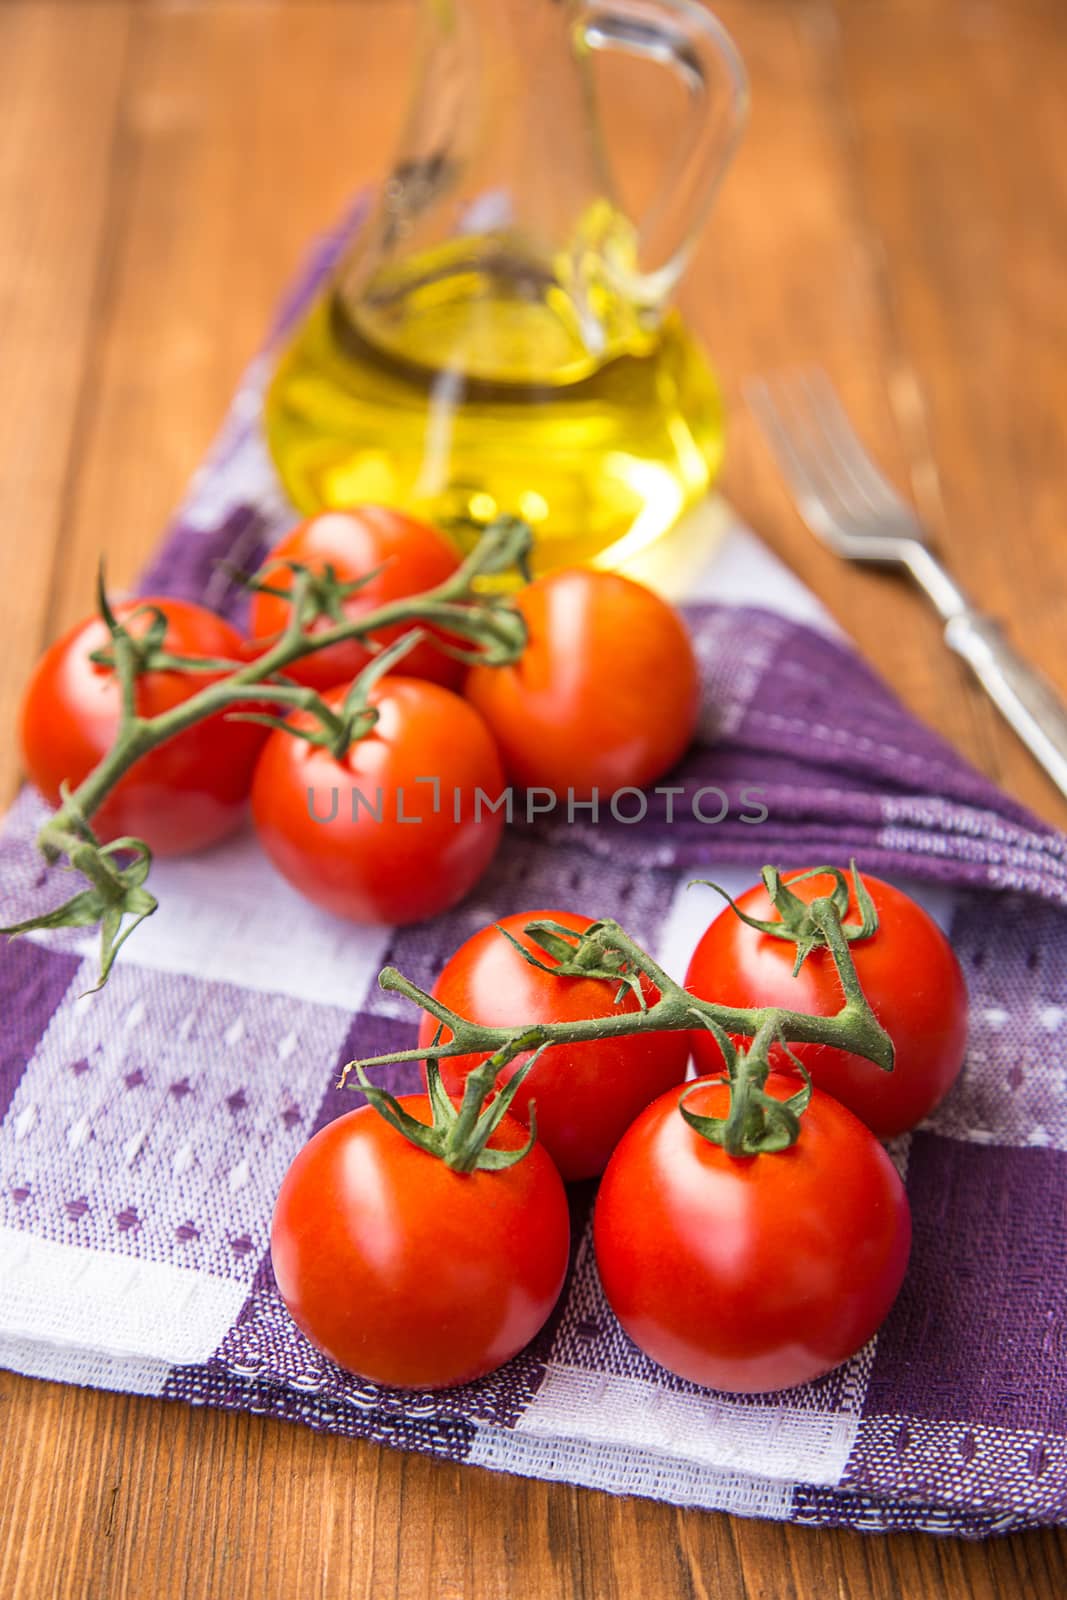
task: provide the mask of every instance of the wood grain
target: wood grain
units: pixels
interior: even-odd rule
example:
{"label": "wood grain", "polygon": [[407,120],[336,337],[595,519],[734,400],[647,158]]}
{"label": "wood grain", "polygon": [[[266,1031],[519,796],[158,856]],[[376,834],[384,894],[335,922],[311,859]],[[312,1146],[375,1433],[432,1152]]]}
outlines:
{"label": "wood grain", "polygon": [[[935,622],[904,585],[837,564],[801,529],[742,404],[742,381],[752,373],[816,360],[829,369],[872,447],[935,524],[952,562],[1062,687],[1067,550],[1059,524],[1067,488],[1067,348],[1062,273],[1066,244],[1067,36],[1062,5],[998,0],[729,0],[718,8],[742,46],[754,80],[752,129],[692,269],[685,302],[719,363],[734,412],[727,489],[749,520],[821,595],[914,708],[1045,815],[1067,823],[1067,810],[943,649]],[[334,220],[354,187],[381,169],[401,110],[412,6],[404,0],[235,0],[195,5],[12,0],[0,12],[0,322],[5,380],[0,389],[0,602],[6,648],[0,666],[0,716],[10,729],[19,684],[41,640],[84,610],[101,547],[118,582],[129,580],[180,493],[310,236]],[[1067,1540],[1054,1530],[977,1545],[899,1536],[879,1539],[740,1521],[439,1464],[262,1420],[0,1376],[0,1594],[27,1597],[435,1596],[694,1596],[697,1600],[1053,1596],[1067,1592]],[[673,109],[634,76],[611,129],[632,182],[650,184]],[[5,740],[1,776],[10,793],[16,765]]]}
{"label": "wood grain", "polygon": [[381,170],[401,113],[395,83],[414,9],[395,0],[361,0],[357,18],[348,6],[306,4],[289,8],[240,3],[203,7],[162,6],[132,16],[127,90],[114,150],[114,229],[87,365],[92,397],[78,460],[72,465],[67,553],[56,577],[52,624],[65,627],[83,613],[101,546],[116,584],[130,581],[179,498],[225,412],[235,379],[258,349],[281,293],[316,235],[335,222],[357,188]]}
{"label": "wood grain", "polygon": [[101,5],[80,16],[72,28],[50,7],[20,6],[0,8],[0,239],[0,347],[4,372],[0,390],[0,626],[5,646],[0,654],[0,716],[4,733],[0,804],[11,798],[17,769],[8,736],[27,669],[45,640],[55,570],[70,544],[67,522],[89,403],[88,360],[113,233],[113,166],[130,22],[125,5]]}
{"label": "wood grain", "polygon": [[991,1600],[1053,1600],[1067,1589],[1063,1536],[1049,1530],[977,1544],[911,1536],[876,1537],[757,1523],[495,1475],[357,1444],[274,1421],[199,1411],[182,1405],[81,1391],[0,1374],[4,1445],[0,1482],[4,1492],[0,1571],[5,1593],[26,1600],[75,1596],[80,1600],[262,1600],[268,1597],[396,1596],[396,1600],[507,1600],[516,1594],[572,1600],[661,1600],[928,1600],[935,1595]]}
{"label": "wood grain", "polygon": [[[1064,537],[1064,463],[1067,458],[1067,304],[1063,284],[1067,244],[1067,171],[1062,160],[1037,158],[1062,137],[1067,77],[1067,14],[1062,7],[928,7],[923,24],[903,27],[884,7],[861,10],[841,38],[841,73],[852,90],[854,156],[870,225],[880,242],[881,282],[899,367],[892,387],[899,429],[910,448],[913,493],[929,523],[939,530],[950,562],[1005,623],[1017,643],[1067,695],[1067,541]],[[977,738],[966,747],[1003,784],[1062,825],[1065,804],[965,676]]]}

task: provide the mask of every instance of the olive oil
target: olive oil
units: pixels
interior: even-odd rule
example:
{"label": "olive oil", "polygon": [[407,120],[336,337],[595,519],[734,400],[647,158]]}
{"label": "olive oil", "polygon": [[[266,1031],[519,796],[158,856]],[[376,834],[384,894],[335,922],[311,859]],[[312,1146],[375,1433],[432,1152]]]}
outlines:
{"label": "olive oil", "polygon": [[423,515],[467,550],[497,513],[522,514],[536,530],[535,569],[580,562],[615,564],[659,537],[707,487],[722,461],[723,427],[720,395],[708,363],[676,312],[645,329],[633,307],[598,281],[561,283],[560,271],[540,271],[503,239],[458,240],[378,274],[356,294],[342,281],[316,303],[280,362],[267,397],[266,422],[269,446],[290,497],[303,512],[379,501]]}

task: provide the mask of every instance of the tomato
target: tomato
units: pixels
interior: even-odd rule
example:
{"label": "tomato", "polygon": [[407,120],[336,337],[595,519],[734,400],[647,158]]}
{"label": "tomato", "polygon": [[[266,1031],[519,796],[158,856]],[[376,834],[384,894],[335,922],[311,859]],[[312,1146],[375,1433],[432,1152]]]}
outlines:
{"label": "tomato", "polygon": [[[269,553],[266,563],[291,561],[304,564],[318,575],[330,564],[341,582],[350,582],[383,568],[367,585],[342,603],[345,617],[356,619],[385,604],[430,589],[450,578],[460,564],[454,550],[435,529],[402,513],[380,506],[370,505],[316,515],[293,528]],[[292,664],[285,673],[297,682],[322,690],[354,679],[370,659],[370,653],[358,639],[332,646]],[[423,677],[450,687],[459,687],[465,667],[426,639],[405,656],[401,669],[406,676]],[[251,602],[250,633],[265,648],[283,631],[289,619],[290,605],[282,597],[256,592]],[[293,574],[281,566],[266,575],[271,586],[289,591]],[[383,644],[389,644],[414,625],[410,622],[387,627],[374,637]],[[323,617],[311,631],[323,631],[334,624]]]}
{"label": "tomato", "polygon": [[[601,1174],[618,1140],[637,1114],[660,1093],[685,1079],[690,1045],[685,1032],[637,1035],[550,1047],[529,1073],[512,1102],[511,1113],[528,1123],[530,1102],[535,1102],[538,1137],[568,1182]],[[579,933],[592,925],[589,918],[565,911],[545,910],[513,914],[471,936],[452,956],[438,978],[433,994],[458,1014],[482,1024],[507,1026],[608,1016],[638,1010],[637,997],[629,990],[616,1007],[617,984],[602,980],[553,976],[528,964],[498,929],[502,928],[545,961],[555,965],[523,931],[530,922],[549,919]],[[441,1076],[451,1096],[460,1096],[466,1075],[486,1058],[482,1054],[440,1059]],[[429,1043],[437,1026],[433,1017],[423,1015],[419,1043]],[[506,1082],[529,1056],[516,1057],[499,1075],[498,1083]],[[654,1003],[659,993],[646,981],[644,990],[647,1003]]]}
{"label": "tomato", "polygon": [[[170,855],[202,849],[230,833],[244,818],[255,763],[266,736],[263,727],[225,719],[221,713],[194,726],[142,757],[118,784],[91,819],[95,832],[105,841],[128,834],[143,839],[156,854]],[[23,763],[31,780],[51,806],[58,805],[61,781],[75,789],[111,747],[119,724],[121,693],[114,670],[89,660],[90,653],[110,648],[110,634],[100,617],[81,622],[48,649],[35,668],[22,703],[20,729]],[[138,637],[150,626],[150,614],[131,615],[140,604],[159,608],[167,618],[165,649],[173,654],[241,661],[242,638],[229,623],[194,602],[156,597],[115,606],[116,616]],[[186,701],[223,674],[167,672],[143,673],[137,681],[136,702],[138,714],[152,718]]]}
{"label": "tomato", "polygon": [[[477,798],[477,789],[495,802],[505,783],[493,739],[476,711],[453,692],[424,680],[388,676],[371,687],[367,700],[380,716],[375,728],[340,758],[281,729],[272,732],[256,768],[252,794],[253,817],[259,838],[272,863],[307,898],[337,915],[359,922],[401,924],[430,917],[452,906],[472,888],[494,855],[503,825],[503,811],[492,812]],[[340,708],[347,692],[343,685],[323,695],[328,706]],[[292,720],[295,726],[314,726],[312,714],[300,712]]]}
{"label": "tomato", "polygon": [[[401,1387],[436,1388],[470,1381],[500,1366],[526,1345],[546,1321],[561,1291],[568,1261],[569,1215],[563,1183],[546,1153],[536,1144],[522,1160],[502,1170],[459,1173],[410,1142],[367,1105],[341,1117],[317,1133],[295,1159],[282,1184],[271,1225],[271,1254],[278,1287],[294,1320],[317,1347],[342,1366],[374,1382]],[[520,1149],[528,1132],[507,1115],[490,1139],[490,1148]],[[429,1103],[424,1096],[405,1096],[399,1104],[420,1122],[430,1122]]]}
{"label": "tomato", "polygon": [[[878,1137],[889,1138],[914,1127],[939,1103],[959,1075],[966,1047],[967,995],[961,968],[946,938],[927,913],[903,892],[867,874],[861,875],[879,916],[879,928],[870,938],[849,944],[857,972],[870,1006],[895,1045],[895,1069],[888,1074],[861,1057],[814,1043],[791,1047],[818,1086],[850,1108]],[[818,1016],[839,1011],[844,997],[829,950],[815,949],[793,978],[796,945],[749,928],[727,907],[708,928],[697,946],[687,972],[686,987],[698,996],[737,1007],[780,1006]],[[701,1072],[722,1071],[722,1060],[717,1044],[704,1029],[693,1035],[693,1053]],[[737,903],[746,913],[767,921],[777,918],[762,884],[742,894]],[[833,880],[825,875],[797,882],[793,873],[784,875],[792,891],[806,902],[833,891]],[[771,1065],[788,1068],[788,1057],[777,1047]],[[853,895],[847,920],[859,921]]]}
{"label": "tomato", "polygon": [[647,786],[679,760],[693,737],[699,705],[699,672],[693,648],[680,617],[651,590],[619,574],[568,568],[538,579],[518,594],[515,602],[527,625],[530,640],[520,659],[507,667],[472,667],[464,691],[483,714],[496,737],[509,775],[516,784],[547,787],[562,797],[572,788],[576,798],[589,798],[595,788],[605,800],[619,788]]}
{"label": "tomato", "polygon": [[[870,1339],[887,1315],[903,1279],[910,1246],[910,1212],[903,1184],[885,1151],[856,1117],[829,1096],[814,1090],[796,1143],[785,1151],[735,1158],[694,1132],[677,1109],[685,1087],[678,1087],[652,1104],[623,1137],[604,1175],[596,1204],[593,1241],[604,1293],[628,1335],[654,1361],[691,1382],[731,1392],[765,1392],[809,1382],[849,1358]],[[685,1104],[699,1115],[725,1117],[729,1092],[722,1082],[702,1079]],[[771,1075],[766,1091],[782,1100],[798,1088],[795,1076]]]}

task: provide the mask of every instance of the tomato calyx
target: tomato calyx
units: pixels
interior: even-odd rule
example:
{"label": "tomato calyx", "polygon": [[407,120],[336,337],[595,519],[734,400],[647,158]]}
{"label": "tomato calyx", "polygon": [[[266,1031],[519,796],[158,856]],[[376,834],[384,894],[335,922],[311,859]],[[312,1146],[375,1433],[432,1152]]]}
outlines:
{"label": "tomato calyx", "polygon": [[726,900],[735,914],[748,926],[771,937],[796,943],[796,957],[793,970],[794,977],[813,948],[827,947],[827,935],[816,909],[827,900],[837,913],[837,925],[845,940],[851,943],[869,938],[878,930],[878,916],[874,904],[858,873],[856,862],[853,858],[850,863],[851,891],[860,914],[859,923],[845,922],[850,902],[850,883],[844,872],[836,867],[820,866],[792,876],[790,881],[796,883],[820,876],[831,876],[836,882],[831,894],[808,903],[793,893],[777,868],[767,865],[761,870],[764,885],[779,920],[757,918],[741,909],[725,889],[710,880],[694,880],[714,890]]}
{"label": "tomato calyx", "polygon": [[618,984],[615,1001],[618,1006],[627,992],[633,993],[640,1010],[647,1010],[648,1002],[641,969],[627,952],[619,948],[612,938],[613,924],[602,921],[593,923],[580,934],[564,925],[546,919],[527,924],[523,932],[552,959],[543,962],[506,928],[498,924],[496,929],[515,949],[528,965],[554,976],[601,980]]}
{"label": "tomato calyx", "polygon": [[[101,560],[97,574],[96,592],[97,608],[111,638],[111,647],[89,652],[89,661],[116,672],[126,697],[137,677],[148,671],[194,673],[226,673],[236,671],[243,663],[232,659],[201,656],[183,656],[164,650],[168,625],[167,616],[157,604],[145,603],[134,607],[126,613],[124,621],[118,619],[110,602],[105,585],[105,567]],[[131,632],[127,624],[143,616],[151,618],[148,627],[137,633]],[[132,699],[128,708],[133,711]]]}
{"label": "tomato calyx", "polygon": [[[535,1105],[529,1103],[529,1139],[518,1149],[490,1147],[488,1141],[506,1115],[521,1084],[547,1047],[538,1028],[532,1028],[508,1042],[468,1075],[458,1108],[446,1092],[436,1060],[426,1060],[427,1087],[433,1119],[429,1125],[411,1116],[393,1095],[370,1082],[361,1064],[356,1065],[360,1088],[375,1111],[408,1141],[460,1174],[478,1170],[499,1171],[514,1166],[530,1152],[537,1138]],[[495,1093],[497,1076],[519,1054],[533,1049],[530,1059],[521,1065],[503,1087]]]}
{"label": "tomato calyx", "polygon": [[[784,1151],[796,1142],[801,1132],[800,1118],[810,1102],[812,1090],[811,1078],[803,1064],[789,1048],[780,1023],[772,1018],[765,1023],[746,1049],[739,1049],[729,1035],[710,1017],[696,1013],[698,1021],[711,1032],[722,1053],[727,1068],[724,1079],[730,1090],[729,1111],[725,1118],[708,1117],[691,1111],[686,1104],[697,1085],[685,1091],[677,1106],[684,1120],[701,1138],[718,1145],[734,1158]],[[764,1091],[770,1068],[769,1050],[775,1043],[782,1047],[803,1079],[803,1087],[786,1099],[780,1101]]]}
{"label": "tomato calyx", "polygon": [[[308,628],[321,619],[328,618],[340,624],[345,622],[344,602],[374,582],[386,568],[384,563],[352,580],[342,580],[332,563],[327,562],[319,571],[295,560],[269,562],[256,573],[247,573],[224,562],[224,569],[231,578],[250,593],[262,593],[290,602],[292,615],[302,629]],[[271,574],[281,570],[289,571],[291,581],[288,586],[282,587],[269,581]]]}

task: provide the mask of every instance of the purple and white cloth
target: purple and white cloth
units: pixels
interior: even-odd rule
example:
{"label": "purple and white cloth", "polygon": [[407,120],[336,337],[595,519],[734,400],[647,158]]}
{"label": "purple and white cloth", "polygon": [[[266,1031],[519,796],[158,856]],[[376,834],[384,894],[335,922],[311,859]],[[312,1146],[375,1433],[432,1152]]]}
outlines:
{"label": "purple and white cloth", "polygon": [[[685,604],[708,686],[702,737],[680,772],[671,822],[662,796],[641,823],[566,824],[558,817],[511,829],[494,868],[464,905],[428,925],[402,930],[352,928],[309,907],[273,873],[249,836],[152,872],[162,909],[132,937],[102,993],[82,998],[95,973],[95,938],[71,930],[15,941],[0,951],[0,1364],[25,1374],[269,1415],[504,1471],[798,1523],[983,1535],[1067,1518],[1067,841],[1005,797],[910,716],[835,631],[811,596],[716,502],[631,568]],[[587,1227],[592,1191],[575,1194],[577,1260],[558,1312],[531,1347],[499,1373],[454,1392],[409,1395],[366,1384],[323,1359],[291,1324],[273,1284],[268,1251],[270,1211],[285,1168],[311,1133],[358,1101],[334,1088],[340,1063],[413,1043],[416,1021],[403,1002],[376,989],[376,972],[387,960],[424,985],[467,934],[503,913],[547,904],[615,916],[678,975],[717,902],[707,889],[685,889],[695,867],[740,888],[762,863],[846,862],[854,853],[862,866],[911,886],[950,931],[971,991],[971,1044],[962,1081],[928,1123],[893,1146],[914,1209],[914,1253],[903,1293],[878,1337],[842,1369],[797,1391],[745,1399],[702,1390],[660,1371],[623,1336],[599,1290]],[[145,589],[240,605],[215,564],[221,556],[246,564],[294,518],[271,470],[258,423],[269,352],[246,375],[219,443],[144,579]],[[27,916],[68,892],[32,851],[41,805],[27,793],[15,805],[0,844],[3,922]],[[689,801],[701,786],[726,792],[721,823],[695,821]],[[753,826],[740,792],[759,787],[768,819]],[[294,316],[327,262],[326,250],[287,309]],[[415,1084],[410,1066],[381,1076],[396,1091]]]}

